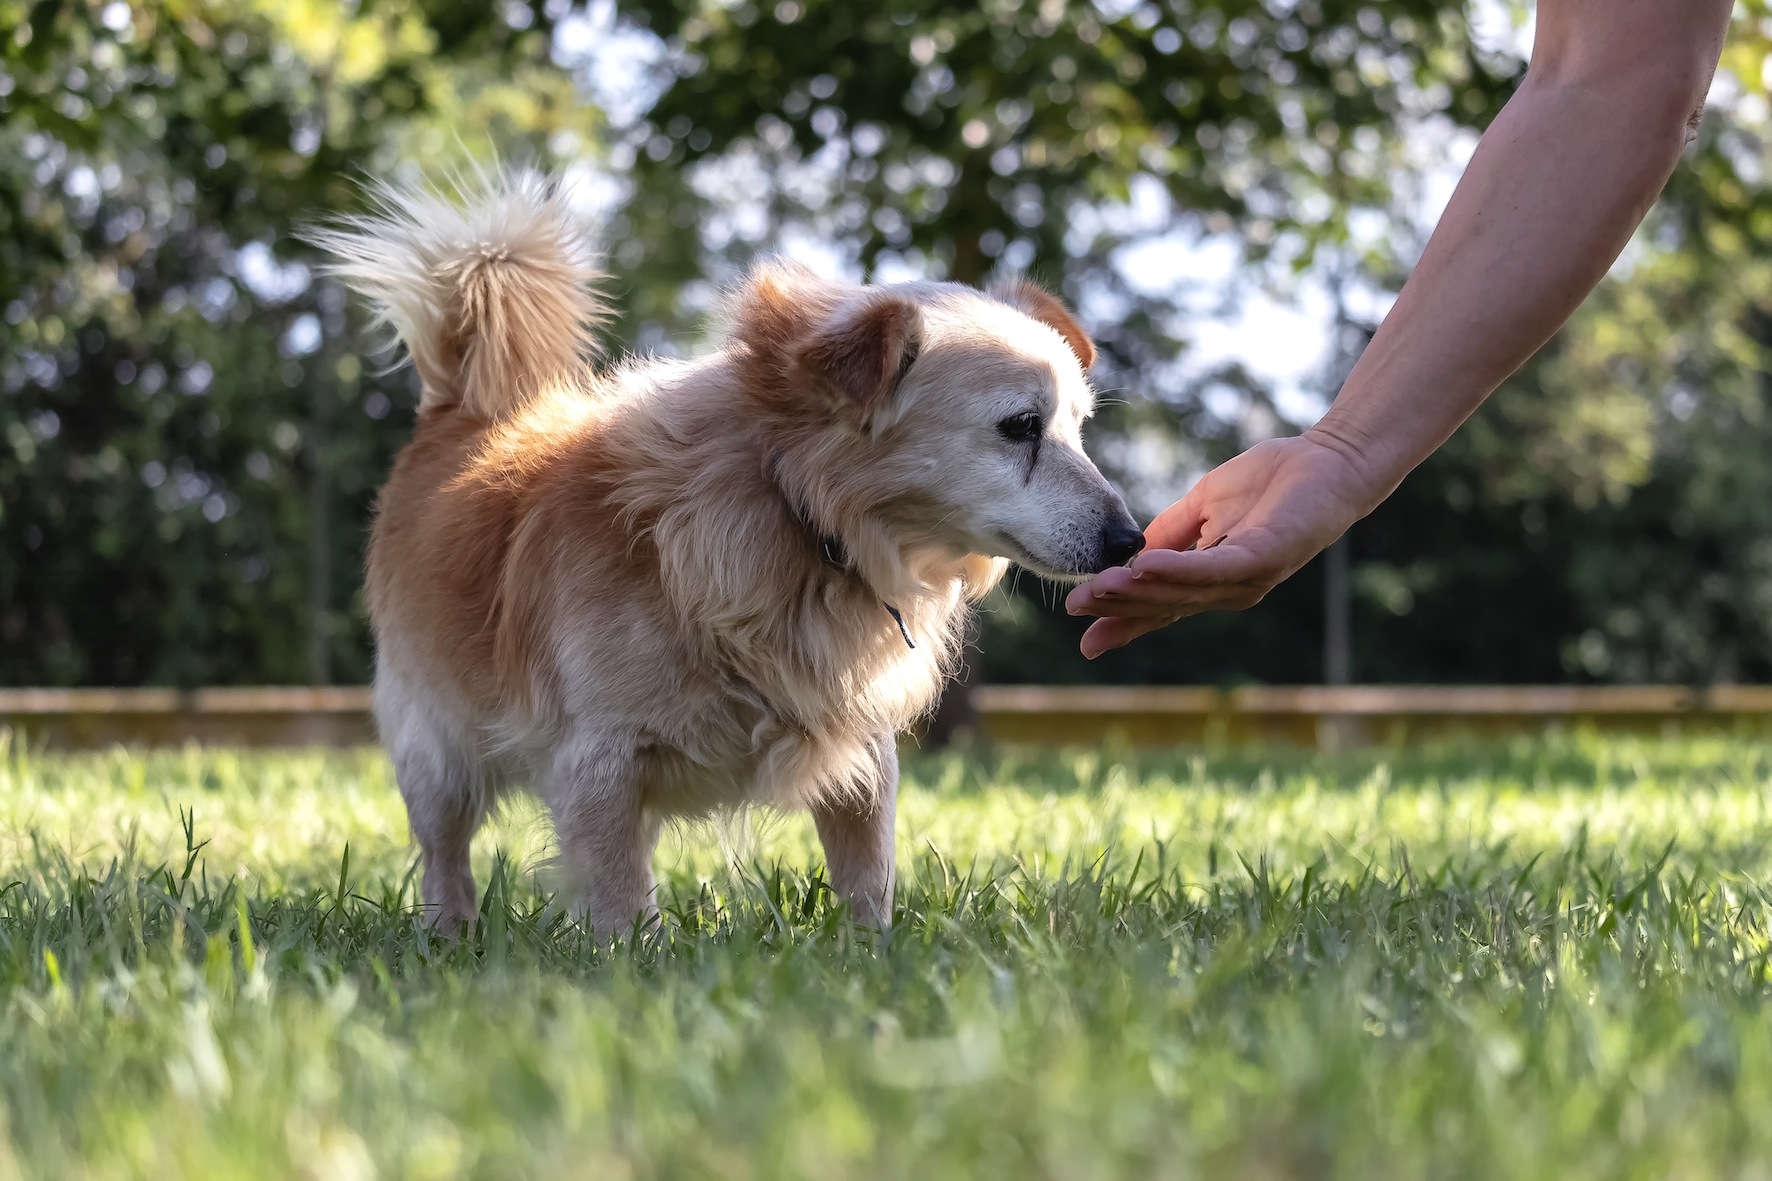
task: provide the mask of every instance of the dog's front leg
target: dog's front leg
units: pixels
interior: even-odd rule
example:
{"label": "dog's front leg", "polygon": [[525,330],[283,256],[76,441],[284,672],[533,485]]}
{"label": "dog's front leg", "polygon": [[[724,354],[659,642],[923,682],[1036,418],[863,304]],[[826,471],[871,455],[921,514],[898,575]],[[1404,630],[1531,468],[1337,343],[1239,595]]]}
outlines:
{"label": "dog's front leg", "polygon": [[428,920],[440,930],[453,934],[464,925],[472,926],[477,918],[477,895],[469,857],[470,843],[484,811],[481,771],[453,749],[446,740],[426,731],[402,733],[394,744],[394,763],[397,783],[407,807],[411,833],[420,847],[423,867],[422,896]]}
{"label": "dog's front leg", "polygon": [[563,859],[577,894],[574,915],[602,940],[631,932],[637,919],[649,925],[657,916],[655,885],[651,862],[660,827],[657,818],[646,811],[633,750],[601,745],[582,747],[568,745],[556,753],[548,796]]}
{"label": "dog's front leg", "polygon": [[880,928],[891,923],[894,882],[894,838],[898,769],[895,740],[890,734],[880,741],[877,780],[859,795],[845,795],[822,801],[812,806],[813,819],[826,855],[830,883],[837,894],[849,903],[857,920]]}

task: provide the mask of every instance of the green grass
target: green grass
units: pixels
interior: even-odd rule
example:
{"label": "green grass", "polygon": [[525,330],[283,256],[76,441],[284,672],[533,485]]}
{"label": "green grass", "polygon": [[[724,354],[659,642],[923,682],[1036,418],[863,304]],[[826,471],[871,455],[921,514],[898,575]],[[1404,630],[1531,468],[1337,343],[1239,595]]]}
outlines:
{"label": "green grass", "polygon": [[1124,756],[1019,752],[910,760],[901,815],[899,917],[889,933],[857,932],[828,901],[806,822],[762,817],[671,833],[658,858],[670,920],[661,936],[610,952],[584,941],[553,904],[545,825],[530,808],[513,809],[478,845],[485,918],[470,942],[439,939],[415,923],[404,816],[379,753],[20,754],[0,756],[0,1176],[121,1177],[1055,1178],[1488,1176],[1566,1178],[1764,1176],[1772,1166],[1771,747],[1742,739],[1643,741],[1568,736],[1540,741],[1322,757],[1286,751]]}

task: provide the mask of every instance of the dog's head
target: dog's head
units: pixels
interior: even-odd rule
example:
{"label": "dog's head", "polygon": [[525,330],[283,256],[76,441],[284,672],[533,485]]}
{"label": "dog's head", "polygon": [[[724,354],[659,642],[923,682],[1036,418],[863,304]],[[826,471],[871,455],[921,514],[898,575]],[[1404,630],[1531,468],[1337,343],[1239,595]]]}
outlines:
{"label": "dog's head", "polygon": [[1058,299],[1030,282],[1017,281],[986,293],[956,284],[924,282],[872,288],[828,283],[797,267],[776,261],[754,272],[732,307],[733,333],[751,352],[750,394],[800,498],[822,524],[842,528],[861,518],[883,526],[899,546],[1010,559],[1043,576],[1074,579],[1129,560],[1143,545],[1143,536],[1121,498],[1082,450],[1081,428],[1095,401],[1084,372],[1094,360],[1094,346]]}

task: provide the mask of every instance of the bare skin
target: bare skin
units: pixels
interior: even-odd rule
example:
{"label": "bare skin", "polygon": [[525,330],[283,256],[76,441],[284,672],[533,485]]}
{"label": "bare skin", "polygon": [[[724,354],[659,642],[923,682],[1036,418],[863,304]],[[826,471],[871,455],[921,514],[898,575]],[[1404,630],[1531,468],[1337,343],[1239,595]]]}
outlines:
{"label": "bare skin", "polygon": [[1536,42],[1525,81],[1485,134],[1412,276],[1324,418],[1301,436],[1264,442],[1212,471],[1146,529],[1147,549],[1129,565],[1103,572],[1067,597],[1070,614],[1099,616],[1081,642],[1089,659],[1190,614],[1252,606],[1381,503],[1413,468],[1441,445],[1499,384],[1547,341],[1603,277],[1665,185],[1694,129],[1720,55],[1731,11],[1730,0],[1540,0]]}

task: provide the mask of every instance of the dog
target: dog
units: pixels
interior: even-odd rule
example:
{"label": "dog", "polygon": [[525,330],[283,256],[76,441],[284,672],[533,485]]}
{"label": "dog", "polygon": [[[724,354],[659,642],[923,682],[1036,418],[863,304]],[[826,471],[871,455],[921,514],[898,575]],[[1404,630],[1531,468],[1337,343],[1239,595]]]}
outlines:
{"label": "dog", "polygon": [[931,709],[958,657],[970,608],[1014,562],[1041,576],[1070,580],[1131,560],[1144,542],[1122,499],[1083,452],[1080,429],[1092,410],[1092,342],[1057,297],[1023,279],[985,291],[942,281],[869,286],[827,280],[785,260],[758,263],[725,299],[723,343],[696,360],[602,359],[596,333],[608,316],[587,232],[556,180],[522,171],[439,187],[381,187],[371,211],[312,232],[332,274],[367,299],[403,345],[422,383],[416,427],[380,494],[368,552],[368,602],[376,644],[374,709],[422,859],[422,897],[431,922],[456,930],[477,917],[469,840],[504,791],[527,785],[550,807],[578,919],[606,937],[657,919],[652,854],[662,821],[757,803],[809,808],[826,855],[829,884],[859,922],[889,923],[893,896],[898,734]]}

